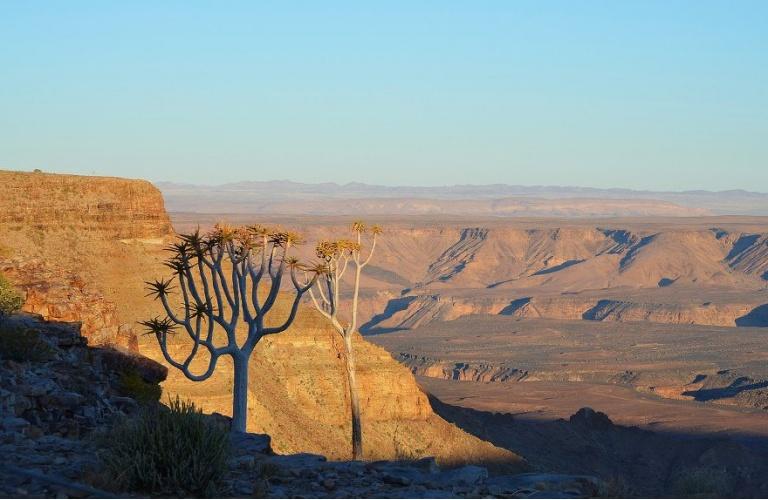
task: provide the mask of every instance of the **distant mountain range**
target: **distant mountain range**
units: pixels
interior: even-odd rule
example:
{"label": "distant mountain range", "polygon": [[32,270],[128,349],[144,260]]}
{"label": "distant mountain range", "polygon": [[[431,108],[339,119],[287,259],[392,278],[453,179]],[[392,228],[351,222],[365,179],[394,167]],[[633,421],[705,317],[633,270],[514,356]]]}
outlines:
{"label": "distant mountain range", "polygon": [[597,216],[660,216],[733,215],[768,215],[768,194],[741,190],[664,192],[553,186],[524,186],[503,184],[438,186],[431,187],[411,186],[385,186],[356,183],[341,184],[331,183],[310,184],[287,181],[246,181],[213,186],[160,182],[156,184],[163,192],[168,210],[176,212],[332,215],[451,215],[592,217]]}

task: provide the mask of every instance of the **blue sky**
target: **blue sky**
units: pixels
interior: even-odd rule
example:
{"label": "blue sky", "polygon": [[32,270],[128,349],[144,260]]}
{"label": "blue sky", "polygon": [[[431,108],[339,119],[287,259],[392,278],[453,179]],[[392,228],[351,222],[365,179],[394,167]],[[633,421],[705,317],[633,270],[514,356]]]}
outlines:
{"label": "blue sky", "polygon": [[570,1],[211,2],[0,1],[0,168],[98,174],[205,183],[272,179],[426,185],[473,183],[547,184],[673,190],[742,188],[768,192],[768,1]]}

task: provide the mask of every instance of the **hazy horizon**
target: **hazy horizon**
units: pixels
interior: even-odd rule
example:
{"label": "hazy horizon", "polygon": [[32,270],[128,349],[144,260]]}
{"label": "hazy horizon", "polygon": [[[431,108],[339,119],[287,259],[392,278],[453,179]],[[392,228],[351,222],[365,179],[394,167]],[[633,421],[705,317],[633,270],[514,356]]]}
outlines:
{"label": "hazy horizon", "polygon": [[734,192],[742,191],[746,193],[761,194],[768,194],[768,191],[761,191],[743,188],[719,189],[692,189],[670,190],[638,189],[620,186],[601,187],[585,185],[541,184],[522,184],[498,182],[492,183],[421,184],[415,183],[372,183],[356,180],[343,182],[327,181],[318,181],[314,182],[298,180],[273,178],[269,179],[242,179],[233,181],[216,183],[192,182],[185,182],[173,180],[154,180],[153,183],[160,185],[185,185],[205,187],[219,187],[229,185],[252,183],[275,184],[281,183],[310,185],[315,186],[329,184],[341,187],[358,186],[392,188],[411,188],[426,189],[459,188],[463,187],[474,188],[483,188],[496,186],[529,189],[566,189],[592,191],[627,191],[640,193],[644,192],[651,193],[659,192],[664,193],[691,193],[700,192],[711,193]]}

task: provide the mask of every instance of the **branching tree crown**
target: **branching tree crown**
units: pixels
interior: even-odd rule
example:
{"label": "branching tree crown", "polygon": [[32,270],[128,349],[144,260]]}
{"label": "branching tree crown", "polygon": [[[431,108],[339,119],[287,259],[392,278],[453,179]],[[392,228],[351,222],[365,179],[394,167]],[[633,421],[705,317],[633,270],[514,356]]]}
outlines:
{"label": "branching tree crown", "polygon": [[[170,278],[147,282],[150,295],[161,302],[167,316],[141,322],[157,339],[164,357],[170,365],[182,371],[189,380],[204,381],[212,375],[221,356],[231,356],[234,366],[233,411],[233,430],[245,431],[247,407],[248,361],[256,345],[265,336],[284,332],[294,322],[302,296],[315,284],[319,274],[325,272],[324,266],[305,267],[289,255],[290,249],[303,241],[297,233],[256,225],[235,227],[219,223],[210,233],[203,235],[198,231],[180,235],[178,240],[166,249],[172,254],[164,264],[174,272]],[[266,320],[276,303],[285,276],[290,276],[294,296],[287,318],[275,326],[269,326]],[[179,330],[183,331],[193,343],[190,352],[181,360],[175,359],[168,349],[168,337]],[[191,365],[203,348],[208,354],[208,367],[197,374],[192,372]]]}
{"label": "branching tree crown", "polygon": [[[324,263],[324,268],[315,286],[310,286],[309,292],[315,308],[329,321],[344,340],[347,378],[350,401],[350,412],[352,428],[351,437],[353,459],[361,459],[363,455],[363,445],[360,400],[356,380],[356,367],[352,339],[357,327],[358,303],[361,274],[363,269],[372,259],[376,245],[377,237],[383,232],[379,226],[372,226],[369,231],[364,223],[358,221],[352,224],[353,239],[342,239],[331,241],[322,241],[316,245],[316,254]],[[354,273],[350,301],[350,309],[347,313],[347,318],[340,318],[342,278],[351,264]],[[371,234],[370,245],[367,256],[363,256],[363,235],[368,232]]]}

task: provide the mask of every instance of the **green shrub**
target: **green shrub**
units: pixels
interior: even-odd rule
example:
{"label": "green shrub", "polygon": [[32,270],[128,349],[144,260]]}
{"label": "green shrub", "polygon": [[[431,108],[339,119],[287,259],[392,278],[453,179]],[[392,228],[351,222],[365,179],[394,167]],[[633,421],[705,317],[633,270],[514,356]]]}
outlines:
{"label": "green shrub", "polygon": [[106,449],[102,456],[106,472],[115,487],[120,490],[165,496],[212,496],[216,494],[227,465],[228,453],[228,432],[223,428],[212,423],[190,402],[181,401],[178,397],[174,400],[169,400],[169,406],[156,405],[145,407],[139,414],[117,424],[105,441]]}
{"label": "green shrub", "polygon": [[15,325],[4,324],[0,323],[0,358],[13,360],[19,362],[43,362],[51,359],[54,350],[44,341],[36,330]]}
{"label": "green shrub", "polygon": [[0,319],[4,316],[17,312],[23,306],[23,298],[13,287],[1,273],[0,275]]}
{"label": "green shrub", "polygon": [[120,388],[124,395],[131,397],[140,403],[145,404],[155,403],[159,401],[161,396],[162,390],[159,385],[147,382],[135,371],[129,371],[123,373],[120,378]]}

